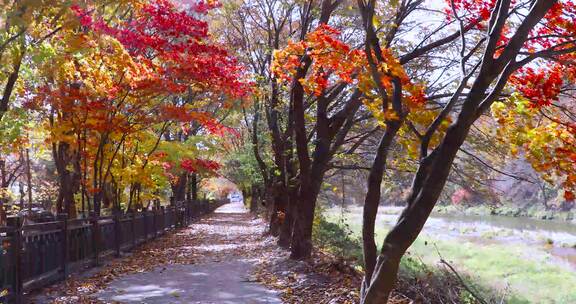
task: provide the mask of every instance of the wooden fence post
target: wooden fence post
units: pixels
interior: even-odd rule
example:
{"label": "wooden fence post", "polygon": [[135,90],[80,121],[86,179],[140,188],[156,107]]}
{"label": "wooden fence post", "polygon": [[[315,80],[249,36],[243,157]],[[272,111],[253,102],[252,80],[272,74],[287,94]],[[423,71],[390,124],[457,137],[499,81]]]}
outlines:
{"label": "wooden fence post", "polygon": [[163,206],[160,207],[161,211],[161,215],[162,221],[161,220],[162,226],[161,224],[162,228],[161,234],[164,234],[166,229],[166,224],[165,207]]}
{"label": "wooden fence post", "polygon": [[157,210],[155,207],[153,210],[153,236],[154,240],[156,238],[158,234],[157,227]]}
{"label": "wooden fence post", "polygon": [[120,257],[121,253],[120,251],[122,234],[121,227],[120,217],[120,213],[116,210],[114,217],[114,232],[115,236],[114,237],[115,244],[115,248],[116,254],[115,252],[116,257]]}
{"label": "wooden fence post", "polygon": [[148,239],[148,231],[147,218],[146,220],[148,211],[147,210],[143,210],[142,212],[143,218],[144,236],[144,241],[145,243]]}
{"label": "wooden fence post", "polygon": [[136,229],[136,222],[135,224],[136,218],[136,212],[134,211],[133,210],[131,214],[132,218],[131,224],[132,232],[132,247],[131,249],[135,248],[136,244],[136,232],[135,227]]}
{"label": "wooden fence post", "polygon": [[180,217],[180,211],[177,205],[174,209],[175,225],[174,223],[175,229],[176,229],[180,227],[181,220]]}
{"label": "wooden fence post", "polygon": [[94,255],[94,263],[97,267],[100,263],[99,262],[99,252],[100,248],[99,244],[100,240],[100,231],[98,219],[100,219],[94,215],[91,219],[92,223],[93,247]]}
{"label": "wooden fence post", "polygon": [[62,222],[62,248],[61,267],[63,278],[66,279],[68,273],[67,272],[68,253],[69,249],[68,236],[68,214],[60,214],[59,216]]}
{"label": "wooden fence post", "polygon": [[13,289],[15,301],[16,304],[20,304],[23,303],[23,294],[22,261],[22,229],[21,231],[22,219],[19,217],[12,218],[12,223],[8,223],[14,228],[13,233],[12,245],[13,247],[13,261],[14,265],[13,284]]}

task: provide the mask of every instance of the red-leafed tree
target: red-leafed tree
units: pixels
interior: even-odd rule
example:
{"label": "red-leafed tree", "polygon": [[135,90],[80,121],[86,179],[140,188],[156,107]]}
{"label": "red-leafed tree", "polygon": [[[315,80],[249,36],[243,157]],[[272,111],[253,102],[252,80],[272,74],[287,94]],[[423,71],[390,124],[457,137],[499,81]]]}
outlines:
{"label": "red-leafed tree", "polygon": [[[53,152],[60,178],[59,210],[74,214],[74,194],[81,190],[82,202],[92,200],[94,211],[99,215],[102,202],[107,204],[124,191],[118,187],[129,180],[129,206],[133,206],[133,199],[139,200],[143,182],[133,177],[140,176],[149,185],[152,181],[145,174],[152,164],[157,165],[162,161],[154,155],[171,126],[184,130],[193,125],[221,135],[225,131],[207,109],[218,107],[229,108],[234,102],[248,94],[249,85],[244,79],[242,68],[226,50],[210,42],[207,23],[202,19],[209,9],[217,5],[200,2],[182,8],[167,0],[143,1],[121,1],[112,8],[108,4],[95,1],[72,6],[70,19],[80,25],[59,32],[53,36],[53,43],[61,54],[46,66],[43,79],[44,84],[36,88],[29,106],[42,110],[50,123]],[[134,174],[125,177],[118,168],[132,169]],[[199,168],[204,162],[191,159]]]}

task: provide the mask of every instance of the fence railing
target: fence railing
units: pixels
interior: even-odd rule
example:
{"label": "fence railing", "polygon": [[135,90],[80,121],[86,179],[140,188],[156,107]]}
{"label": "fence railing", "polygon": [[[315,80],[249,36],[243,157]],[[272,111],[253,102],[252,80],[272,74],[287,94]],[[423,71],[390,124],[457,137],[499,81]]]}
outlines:
{"label": "fence railing", "polygon": [[176,206],[162,207],[156,210],[133,213],[122,215],[69,220],[63,215],[58,221],[22,226],[20,218],[13,218],[9,226],[0,227],[0,240],[2,245],[0,255],[0,303],[22,303],[25,293],[66,278],[69,273],[99,265],[102,259],[113,256],[120,256],[122,251],[127,251],[172,229],[186,226],[196,217],[213,211],[228,201],[190,201],[177,203]]}

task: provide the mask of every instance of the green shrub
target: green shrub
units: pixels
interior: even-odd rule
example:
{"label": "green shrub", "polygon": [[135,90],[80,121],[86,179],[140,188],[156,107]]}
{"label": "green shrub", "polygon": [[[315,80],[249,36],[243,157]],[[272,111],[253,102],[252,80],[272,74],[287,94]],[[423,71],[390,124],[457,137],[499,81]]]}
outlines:
{"label": "green shrub", "polygon": [[327,221],[320,211],[316,215],[313,228],[313,239],[316,245],[344,259],[355,259],[359,264],[363,261],[362,256],[362,244],[360,239],[353,236],[353,233],[349,226],[345,222],[335,223]]}

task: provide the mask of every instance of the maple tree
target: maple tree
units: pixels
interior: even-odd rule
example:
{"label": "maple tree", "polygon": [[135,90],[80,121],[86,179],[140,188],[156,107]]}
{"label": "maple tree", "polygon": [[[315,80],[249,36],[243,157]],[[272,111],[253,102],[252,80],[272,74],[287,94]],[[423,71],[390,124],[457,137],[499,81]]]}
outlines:
{"label": "maple tree", "polygon": [[[270,234],[279,236],[279,244],[284,247],[289,247],[292,234],[292,202],[296,201],[295,195],[298,185],[296,177],[297,172],[293,146],[293,131],[291,110],[285,92],[270,69],[274,50],[284,47],[289,39],[296,39],[300,31],[300,24],[294,21],[298,15],[311,20],[317,16],[303,16],[298,8],[302,5],[296,1],[260,0],[226,2],[213,19],[223,43],[236,46],[235,54],[252,72],[257,89],[252,96],[249,103],[243,105],[242,116],[238,124],[247,136],[246,144],[252,152],[252,159],[246,167],[247,171],[251,171],[251,164],[256,165],[257,178],[251,174],[247,175],[263,182],[245,186],[244,193],[263,193],[262,200],[267,209]],[[238,184],[246,185],[245,181]]]}
{"label": "maple tree", "polygon": [[[340,32],[326,25],[320,25],[316,30],[308,34],[305,39],[297,43],[290,43],[283,51],[275,53],[275,60],[272,68],[277,74],[280,80],[289,81],[294,77],[301,65],[300,60],[305,54],[313,62],[306,78],[295,78],[306,93],[317,97],[321,100],[331,94],[330,88],[354,83],[358,88],[351,98],[352,102],[341,112],[334,115],[333,121],[331,128],[338,128],[338,124],[343,124],[345,120],[338,116],[346,115],[346,110],[354,114],[360,106],[360,93],[364,97],[362,101],[378,120],[395,120],[399,118],[394,112],[391,105],[385,102],[374,93],[377,90],[385,90],[390,88],[396,79],[405,85],[407,104],[415,108],[422,106],[424,93],[421,86],[412,84],[400,65],[389,50],[381,51],[380,57],[387,59],[374,69],[387,74],[387,78],[381,80],[381,85],[377,86],[371,77],[373,71],[370,67],[369,58],[363,50],[354,49],[339,39]],[[326,162],[333,154],[345,135],[334,132],[327,132],[327,138],[333,138],[338,135],[334,148],[324,156]],[[310,171],[322,175],[326,168],[325,164]],[[316,198],[307,203],[313,212]],[[307,227],[304,238],[308,238],[311,227]],[[319,189],[313,190],[316,197]],[[350,126],[342,130],[349,130]],[[310,222],[303,225],[309,226]],[[308,253],[302,253],[305,257]]]}
{"label": "maple tree", "polygon": [[154,198],[162,186],[174,182],[173,170],[176,166],[182,171],[209,174],[218,170],[218,164],[189,153],[187,158],[172,157],[170,162],[168,152],[182,154],[185,148],[165,149],[164,138],[170,128],[178,128],[187,135],[194,124],[209,133],[220,136],[229,131],[205,110],[208,104],[228,108],[248,93],[249,85],[244,79],[242,69],[224,49],[209,43],[208,24],[197,17],[217,5],[200,2],[184,9],[169,1],[129,1],[116,3],[113,10],[104,3],[97,2],[72,6],[66,17],[71,26],[59,31],[50,39],[53,56],[39,65],[42,77],[28,84],[36,92],[27,98],[27,106],[43,115],[50,133],[48,140],[51,145],[60,180],[59,211],[75,216],[75,193],[80,192],[83,211],[85,206],[99,214],[103,205],[119,210],[125,188],[129,188],[126,209],[142,207],[141,201]]}
{"label": "maple tree", "polygon": [[[394,282],[400,258],[418,234],[441,193],[457,154],[469,135],[471,127],[496,101],[505,101],[509,91],[516,90],[532,103],[529,107],[548,117],[549,124],[537,126],[526,124],[515,130],[520,120],[497,106],[494,111],[509,130],[501,132],[504,138],[515,140],[515,144],[525,147],[535,168],[547,175],[553,174],[565,177],[564,187],[573,186],[573,131],[569,101],[565,100],[563,108],[549,110],[564,84],[573,82],[574,24],[574,4],[570,1],[538,1],[531,3],[508,1],[448,1],[443,25],[435,32],[425,35],[416,47],[407,46],[408,52],[402,53],[391,47],[404,42],[396,38],[399,32],[408,33],[416,29],[403,27],[425,4],[419,1],[405,1],[382,4],[386,8],[376,11],[376,1],[358,1],[366,37],[363,50],[355,49],[339,39],[339,32],[326,24],[338,2],[322,1],[319,25],[315,30],[302,36],[299,42],[289,42],[283,50],[275,53],[272,69],[281,81],[289,85],[299,169],[298,211],[292,241],[292,257],[300,258],[310,255],[309,235],[318,189],[331,154],[331,129],[327,115],[327,97],[349,85],[357,88],[358,97],[384,130],[371,167],[365,204],[363,232],[366,274],[362,298],[364,303],[385,303]],[[391,147],[400,143],[411,158],[418,162],[406,208],[398,223],[385,239],[381,254],[377,253],[374,237],[374,225],[381,195],[380,188]],[[420,72],[418,64],[430,54],[451,49],[456,50],[460,58],[442,69],[453,69],[459,80],[443,80],[454,85],[439,84],[435,88],[426,71]],[[303,98],[306,94],[314,101],[318,113],[315,119],[313,157],[308,154],[309,143]],[[377,26],[380,20],[387,20],[392,26]],[[564,197],[572,199],[572,192],[568,188]],[[449,73],[440,73],[439,80]],[[554,62],[546,68],[545,61]],[[536,135],[526,138],[522,133]],[[553,113],[541,112],[542,107]],[[551,143],[552,136],[559,139]]]}
{"label": "maple tree", "polygon": [[576,188],[576,180],[575,171],[576,161],[575,122],[572,114],[573,100],[568,99],[561,102],[556,106],[543,108],[534,105],[532,101],[520,95],[516,94],[506,102],[495,103],[492,107],[492,114],[500,125],[497,131],[498,138],[503,142],[509,144],[510,150],[513,155],[517,156],[522,152],[523,156],[528,160],[536,171],[541,173],[542,177],[549,183],[553,185],[559,183],[564,190],[563,198],[567,201],[572,201],[576,199],[574,192]]}
{"label": "maple tree", "polygon": [[[540,82],[534,74],[525,72],[529,64],[537,64],[539,60],[552,60],[561,64],[566,62],[561,57],[574,52],[573,12],[574,4],[569,1],[536,1],[530,4],[511,1],[451,1],[447,10],[448,20],[456,20],[459,25],[458,34],[424,44],[422,51],[401,56],[399,60],[414,59],[414,53],[433,52],[438,47],[452,41],[451,37],[460,37],[460,78],[454,91],[449,91],[448,100],[429,125],[423,131],[417,127],[411,127],[418,138],[420,163],[413,181],[411,192],[407,199],[407,205],[399,220],[386,237],[379,255],[374,240],[374,224],[380,196],[380,184],[390,143],[396,139],[395,131],[403,119],[394,119],[386,121],[386,131],[370,172],[369,186],[364,209],[363,238],[366,275],[362,288],[362,303],[385,303],[394,285],[401,257],[418,235],[437,201],[446,182],[457,153],[466,140],[471,127],[506,91],[507,84],[528,84],[532,81]],[[366,32],[366,48],[375,50],[375,63],[386,62],[384,57],[378,55],[382,44],[389,45],[393,36],[387,36],[382,43],[378,38],[372,21],[375,11],[376,1],[358,1]],[[397,117],[402,118],[409,108],[402,99],[403,85],[398,80],[391,89],[380,91],[382,98],[391,97]],[[401,21],[408,17],[421,3],[404,1],[396,7],[396,19]],[[555,86],[547,86],[546,90],[540,90],[534,103],[544,105],[554,98]],[[517,86],[518,91],[523,92],[529,98],[535,96],[533,91]],[[384,73],[374,72],[373,78],[376,83],[380,83]],[[470,38],[475,30],[486,33],[479,39]],[[511,15],[522,14],[519,23],[511,21]],[[447,120],[453,120],[447,129],[443,130],[439,127]],[[435,144],[431,142],[434,134],[440,134],[440,140]],[[554,84],[558,81],[551,77],[550,82]],[[526,9],[526,14],[518,13]]]}
{"label": "maple tree", "polygon": [[[456,166],[467,161],[488,136],[494,136],[482,144],[489,145],[496,139],[515,156],[524,157],[547,182],[560,186],[565,201],[574,201],[576,188],[576,120],[574,90],[576,71],[576,3],[571,0],[447,0],[438,11],[439,2],[412,0],[392,1],[358,0],[356,6],[337,0],[307,1],[241,1],[222,4],[212,1],[128,0],[116,1],[14,1],[0,8],[0,53],[2,92],[0,103],[0,169],[2,177],[0,204],[7,202],[6,194],[18,176],[28,180],[29,199],[32,203],[28,133],[37,128],[52,155],[58,182],[57,211],[75,218],[80,213],[145,209],[162,197],[170,196],[176,201],[197,199],[200,179],[218,175],[224,164],[224,174],[235,181],[244,193],[258,197],[267,207],[268,229],[282,247],[290,247],[292,259],[305,259],[312,255],[312,231],[318,198],[334,170],[347,170],[347,161],[355,157],[373,157],[367,165],[351,169],[368,171],[364,201],[363,234],[365,275],[361,295],[362,303],[385,303],[396,280],[400,259],[419,234]],[[374,232],[380,200],[383,180],[389,171],[402,172],[402,187],[410,187],[404,200],[406,207],[378,251]],[[455,191],[454,202],[468,198],[471,186]],[[414,22],[432,13],[434,28]],[[209,23],[215,24],[219,35],[211,36]],[[469,171],[471,164],[462,164],[459,171]],[[492,147],[482,150],[490,157]],[[223,45],[233,46],[232,54]]]}
{"label": "maple tree", "polygon": [[[9,188],[23,172],[23,167],[29,167],[30,160],[23,161],[21,153],[27,143],[27,125],[31,117],[22,109],[18,96],[23,90],[23,77],[30,77],[30,70],[37,60],[45,55],[47,40],[64,26],[63,13],[67,6],[67,1],[10,1],[2,4],[0,8],[0,19],[2,23],[0,30],[0,87],[1,94],[0,99],[0,162],[2,181],[0,188],[1,211],[0,220],[4,221],[4,204],[8,199]],[[30,170],[26,170],[26,175],[30,176]]]}
{"label": "maple tree", "polygon": [[0,98],[0,119],[9,109],[15,98],[13,94],[21,88],[21,75],[29,66],[29,60],[43,56],[47,40],[65,26],[63,20],[63,15],[69,4],[65,1],[27,1],[11,1],[3,4],[0,8],[0,18],[3,24],[0,30],[0,63],[2,67],[0,71],[0,83],[2,83],[2,94]]}

